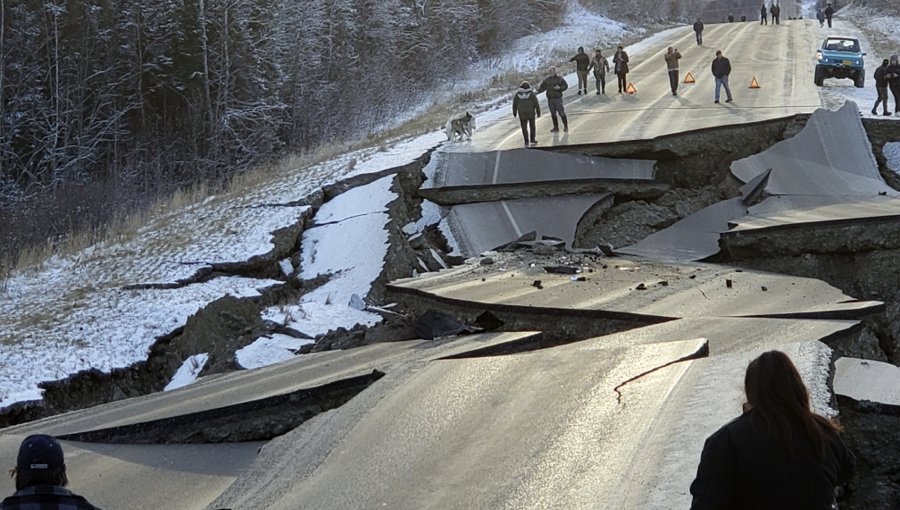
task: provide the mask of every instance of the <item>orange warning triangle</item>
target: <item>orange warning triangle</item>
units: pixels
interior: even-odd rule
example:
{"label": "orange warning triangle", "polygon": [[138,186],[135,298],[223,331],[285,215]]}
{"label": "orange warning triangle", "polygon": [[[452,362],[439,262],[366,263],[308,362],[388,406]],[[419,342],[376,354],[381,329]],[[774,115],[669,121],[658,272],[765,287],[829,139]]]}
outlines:
{"label": "orange warning triangle", "polygon": [[630,95],[633,95],[637,93],[637,91],[633,83],[629,82],[625,92]]}
{"label": "orange warning triangle", "polygon": [[753,76],[749,87],[751,89],[757,89],[761,88],[755,76]]}
{"label": "orange warning triangle", "polygon": [[695,83],[695,79],[690,71],[685,75],[684,82],[686,84],[691,84]]}

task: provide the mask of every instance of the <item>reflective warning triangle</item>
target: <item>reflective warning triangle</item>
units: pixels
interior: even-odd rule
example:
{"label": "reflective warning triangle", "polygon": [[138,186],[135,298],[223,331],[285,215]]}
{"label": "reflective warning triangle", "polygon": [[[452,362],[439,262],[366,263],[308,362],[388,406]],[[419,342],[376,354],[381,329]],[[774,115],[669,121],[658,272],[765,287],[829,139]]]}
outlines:
{"label": "reflective warning triangle", "polygon": [[695,83],[695,79],[690,71],[685,75],[684,82],[686,84],[691,84]]}
{"label": "reflective warning triangle", "polygon": [[625,92],[630,95],[633,95],[637,93],[637,91],[633,83],[629,82]]}
{"label": "reflective warning triangle", "polygon": [[756,89],[761,88],[755,76],[753,76],[749,87],[751,89]]}

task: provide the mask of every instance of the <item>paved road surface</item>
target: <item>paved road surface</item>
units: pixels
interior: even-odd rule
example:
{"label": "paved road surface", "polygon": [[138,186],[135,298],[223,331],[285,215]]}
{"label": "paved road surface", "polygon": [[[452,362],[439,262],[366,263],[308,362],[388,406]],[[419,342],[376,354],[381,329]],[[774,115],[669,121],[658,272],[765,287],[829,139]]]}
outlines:
{"label": "paved road surface", "polygon": [[[697,47],[691,26],[685,26],[646,51],[631,55],[629,80],[639,91],[633,96],[617,94],[615,75],[608,76],[606,96],[595,95],[591,75],[588,96],[577,96],[575,89],[577,82],[574,76],[569,77],[570,88],[564,95],[571,131],[550,135],[552,124],[543,93],[540,97],[543,115],[537,122],[539,146],[573,145],[645,139],[687,130],[779,118],[799,113],[810,113],[822,105],[813,81],[813,56],[819,41],[811,20],[784,21],[780,26],[763,26],[750,22],[706,25],[703,47]],[[482,151],[518,148],[523,144],[518,122],[510,115],[509,119],[477,131],[473,141],[448,146],[449,151]],[[714,104],[714,81],[709,67],[718,48],[732,61],[731,86],[736,100],[730,104]],[[682,81],[688,71],[697,79],[694,85],[681,85],[678,97],[671,96],[663,54],[668,46],[678,47],[683,56],[680,62],[680,76]],[[762,88],[750,90],[748,86],[755,75]],[[572,70],[563,68],[563,74]]]}

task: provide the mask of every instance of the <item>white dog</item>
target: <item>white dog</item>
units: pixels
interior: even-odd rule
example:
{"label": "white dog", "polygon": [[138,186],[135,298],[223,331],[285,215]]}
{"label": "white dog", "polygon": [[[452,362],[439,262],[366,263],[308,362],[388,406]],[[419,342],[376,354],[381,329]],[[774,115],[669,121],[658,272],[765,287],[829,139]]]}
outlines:
{"label": "white dog", "polygon": [[453,115],[449,117],[446,123],[446,134],[449,141],[466,139],[471,140],[473,132],[476,129],[475,118],[470,112],[466,111],[465,112]]}

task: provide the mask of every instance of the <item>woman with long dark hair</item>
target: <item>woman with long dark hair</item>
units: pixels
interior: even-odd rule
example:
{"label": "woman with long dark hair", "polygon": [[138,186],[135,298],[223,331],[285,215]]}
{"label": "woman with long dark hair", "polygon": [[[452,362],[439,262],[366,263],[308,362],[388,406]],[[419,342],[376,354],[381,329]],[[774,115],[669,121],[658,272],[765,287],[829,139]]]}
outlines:
{"label": "woman with long dark hair", "polygon": [[704,446],[696,478],[690,488],[693,498],[691,510],[716,509],[787,509],[828,510],[832,508],[835,487],[849,481],[855,471],[855,459],[838,435],[839,425],[810,411],[809,394],[796,368],[787,355],[779,351],[768,351],[749,363],[745,377],[746,404],[744,413],[709,437]]}

